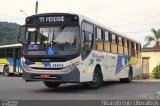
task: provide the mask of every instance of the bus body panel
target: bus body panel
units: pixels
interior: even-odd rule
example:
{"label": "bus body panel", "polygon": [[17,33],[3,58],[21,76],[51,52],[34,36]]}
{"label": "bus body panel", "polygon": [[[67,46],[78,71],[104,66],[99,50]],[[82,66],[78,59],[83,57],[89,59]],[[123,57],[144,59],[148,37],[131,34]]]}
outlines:
{"label": "bus body panel", "polygon": [[18,74],[22,73],[20,58],[22,57],[21,52],[22,48],[22,44],[12,44],[10,45],[1,45],[0,48],[0,72],[3,73],[3,70],[5,66],[8,66],[9,68],[9,74]]}
{"label": "bus body panel", "polygon": [[[9,67],[9,71],[11,74],[14,73],[13,69],[14,70],[13,66],[14,68],[13,63],[13,58],[1,58],[0,61],[0,72],[3,73],[3,70],[5,66],[8,66]],[[22,73],[22,71],[20,59],[16,59],[16,69],[15,73]]]}
{"label": "bus body panel", "polygon": [[[86,78],[88,79],[85,81],[90,81],[92,80],[95,66],[98,64],[100,65],[103,77],[104,82],[105,81],[110,80],[114,80],[123,78],[127,78],[129,73],[129,68],[132,67],[133,74],[133,78],[134,77],[138,75],[140,75],[140,69],[141,71],[140,65],[141,63],[140,59],[129,56],[120,55],[116,54],[109,53],[93,50],[90,54],[83,62],[83,64],[87,64],[85,66],[92,69],[88,70],[86,67],[86,71],[88,71],[88,74],[86,73],[84,73],[88,75]],[[87,65],[88,61],[89,61],[91,60],[93,61],[93,65],[89,64],[90,65]]]}

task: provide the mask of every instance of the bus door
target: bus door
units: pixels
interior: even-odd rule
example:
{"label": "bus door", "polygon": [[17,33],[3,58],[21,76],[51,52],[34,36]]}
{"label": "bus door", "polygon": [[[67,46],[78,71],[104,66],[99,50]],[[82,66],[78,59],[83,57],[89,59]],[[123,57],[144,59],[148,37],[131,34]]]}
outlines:
{"label": "bus door", "polygon": [[17,74],[21,73],[21,61],[20,63],[21,57],[21,48],[15,48],[14,51],[14,73]]}

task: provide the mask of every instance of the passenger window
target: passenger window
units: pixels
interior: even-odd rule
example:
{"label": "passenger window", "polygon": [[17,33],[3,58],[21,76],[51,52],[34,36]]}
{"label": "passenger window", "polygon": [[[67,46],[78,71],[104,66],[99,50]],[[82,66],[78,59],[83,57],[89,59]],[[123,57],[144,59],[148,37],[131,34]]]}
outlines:
{"label": "passenger window", "polygon": [[110,36],[109,32],[105,31],[104,36],[104,51],[110,52],[110,48],[111,44],[110,43]]}
{"label": "passenger window", "polygon": [[13,48],[6,48],[6,57],[13,57]]}
{"label": "passenger window", "polygon": [[129,47],[128,49],[128,42],[125,38],[124,41],[124,54],[126,55],[130,54],[128,52]]}
{"label": "passenger window", "polygon": [[117,41],[118,41],[116,37],[116,35],[112,34],[112,38],[111,49],[112,53],[117,53]]}
{"label": "passenger window", "polygon": [[93,38],[94,34],[93,29],[94,29],[93,25],[89,24],[90,23],[83,22],[82,25],[82,30],[81,43],[82,53],[81,51],[82,59],[85,59],[90,52],[92,47],[93,47]]}
{"label": "passenger window", "polygon": [[122,37],[117,37],[118,43],[118,52],[119,54],[123,54],[123,46],[122,43],[123,45],[123,41]]}
{"label": "passenger window", "polygon": [[112,36],[112,43],[116,43],[116,37],[113,33]]}
{"label": "passenger window", "polygon": [[103,43],[102,34],[102,30],[99,28],[97,28],[96,33],[96,49],[99,50],[103,50]]}
{"label": "passenger window", "polygon": [[123,46],[122,45],[123,43],[122,42],[122,37],[118,37],[118,41],[119,45]]}
{"label": "passenger window", "polygon": [[5,58],[5,49],[3,48],[1,49],[0,50],[0,58]]}
{"label": "passenger window", "polygon": [[92,43],[93,34],[92,34],[88,32],[83,31],[82,36],[82,48],[87,49],[91,49]]}

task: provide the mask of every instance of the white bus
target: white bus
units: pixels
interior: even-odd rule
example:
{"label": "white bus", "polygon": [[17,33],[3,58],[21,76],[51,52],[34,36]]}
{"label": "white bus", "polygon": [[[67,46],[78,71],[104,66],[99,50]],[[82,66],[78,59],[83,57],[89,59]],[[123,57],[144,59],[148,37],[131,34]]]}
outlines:
{"label": "white bus", "polygon": [[24,26],[20,27],[19,36],[19,41],[24,45],[23,54],[24,58],[22,60],[23,74],[23,78],[27,81],[43,81],[44,85],[50,88],[54,88],[64,83],[83,83],[87,88],[91,89],[95,89],[99,88],[103,81],[114,80],[118,79],[122,82],[131,82],[132,78],[140,74],[141,64],[141,44],[138,42],[122,35],[87,18],[81,15],[76,14],[62,13],[47,13],[45,14],[41,14],[30,16],[26,18],[26,22]]}
{"label": "white bus", "polygon": [[13,44],[9,45],[1,45],[0,48],[0,73],[3,73],[4,76],[10,76],[8,75],[18,74],[22,73],[21,67],[21,63],[20,60],[22,56],[22,51],[21,53],[22,49],[22,44]]}

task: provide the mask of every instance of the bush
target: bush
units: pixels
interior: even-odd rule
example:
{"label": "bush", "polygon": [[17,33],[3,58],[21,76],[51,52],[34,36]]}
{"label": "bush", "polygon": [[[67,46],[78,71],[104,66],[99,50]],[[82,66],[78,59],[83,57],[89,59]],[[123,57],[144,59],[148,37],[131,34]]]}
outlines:
{"label": "bush", "polygon": [[153,73],[155,77],[155,78],[160,79],[160,65],[158,65],[153,69]]}

